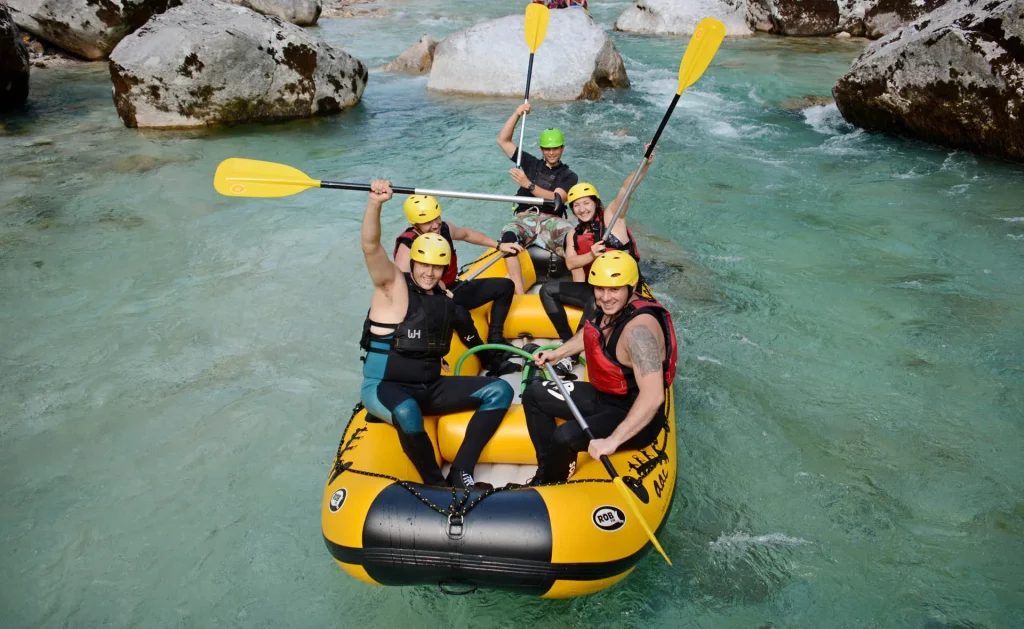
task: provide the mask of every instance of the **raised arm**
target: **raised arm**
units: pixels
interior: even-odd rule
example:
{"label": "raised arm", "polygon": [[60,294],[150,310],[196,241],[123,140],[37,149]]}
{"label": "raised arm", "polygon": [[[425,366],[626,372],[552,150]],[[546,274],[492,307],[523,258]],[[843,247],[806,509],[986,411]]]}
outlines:
{"label": "raised arm", "polygon": [[[653,152],[651,158],[644,163],[639,169],[626,177],[615,198],[604,208],[604,219],[606,223],[614,216],[619,207],[623,202],[629,183],[635,174],[639,172],[637,186],[642,182],[654,158]],[[617,235],[620,239],[625,236],[625,227],[624,223],[630,200],[625,198],[625,204],[619,218],[622,223],[617,222],[618,231],[622,232],[621,236]]]}
{"label": "raised arm", "polygon": [[497,140],[498,144],[509,158],[513,158],[518,149],[518,145],[513,139],[513,135],[516,127],[521,116],[530,111],[530,107],[529,103],[524,103],[518,107],[506,122],[499,133]]}
{"label": "raised arm", "polygon": [[375,180],[371,182],[371,189],[361,228],[361,246],[369,274],[375,287],[385,289],[391,286],[402,277],[401,271],[388,257],[386,252],[380,241],[381,232],[380,215],[384,203],[392,197],[392,192],[390,182],[385,180]]}

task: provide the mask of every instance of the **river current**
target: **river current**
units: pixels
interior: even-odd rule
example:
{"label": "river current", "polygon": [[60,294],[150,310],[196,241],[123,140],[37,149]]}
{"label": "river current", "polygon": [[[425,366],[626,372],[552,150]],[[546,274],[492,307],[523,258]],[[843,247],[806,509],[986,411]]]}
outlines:
{"label": "river current", "polygon": [[[384,176],[401,185],[512,194],[515,189],[494,138],[518,99],[464,98],[425,92],[426,78],[373,71],[361,104],[337,117],[185,133],[124,129],[113,108],[105,64],[33,71],[30,109],[0,120],[0,627],[25,627],[842,627],[999,628],[1024,626],[1024,174],[1017,166],[912,141],[865,133],[844,123],[834,105],[807,105],[806,96],[826,96],[864,43],[760,36],[726,41],[705,76],[682,97],[629,214],[655,290],[673,311],[681,344],[676,392],[681,459],[675,508],[659,539],[677,564],[672,569],[651,553],[620,586],[572,601],[539,601],[496,592],[449,598],[434,588],[376,588],[354,581],[335,567],[321,539],[319,513],[323,483],[361,382],[356,340],[371,290],[356,241],[364,193],[315,190],[276,200],[224,198],[213,192],[212,175],[222,158],[241,156],[292,164],[316,178],[361,181]],[[526,135],[533,144],[541,127],[560,126],[567,134],[566,162],[608,196],[634,166],[676,89],[676,72],[686,39],[613,33],[633,87],[606,91],[600,102],[535,103]],[[413,0],[368,6],[376,16],[321,21],[319,34],[377,69],[429,31],[435,38],[511,11],[505,4]],[[506,205],[442,199],[447,219],[494,235],[508,214]],[[609,29],[626,2],[590,2],[595,19]],[[404,226],[399,200],[385,206],[385,234]],[[480,251],[462,245],[466,261]]]}

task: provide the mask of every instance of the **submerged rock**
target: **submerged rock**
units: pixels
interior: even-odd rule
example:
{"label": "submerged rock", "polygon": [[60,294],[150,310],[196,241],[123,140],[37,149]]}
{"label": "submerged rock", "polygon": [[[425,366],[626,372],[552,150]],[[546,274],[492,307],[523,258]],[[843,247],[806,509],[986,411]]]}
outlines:
{"label": "submerged rock", "polygon": [[962,0],[947,4],[936,11],[872,44],[854,62],[849,72],[838,81],[833,89],[838,108],[847,121],[863,128],[913,137],[936,143],[1024,162],[1024,126],[1020,117],[1024,110],[1024,0],[997,0],[983,4],[977,0]]}
{"label": "submerged rock", "polygon": [[180,4],[182,0],[8,0],[15,22],[23,29],[63,49],[85,58],[94,60],[106,58],[122,38],[141,26],[154,15]]}
{"label": "submerged rock", "polygon": [[128,127],[176,128],[259,121],[280,121],[335,113],[359,102],[369,76],[364,64],[353,56],[329,46],[297,26],[232,5],[214,1],[192,0],[159,16],[120,43],[110,57],[110,72],[114,87],[114,101],[121,118]]}
{"label": "submerged rock", "polygon": [[743,36],[751,34],[748,0],[638,0],[619,16],[615,24],[615,30],[648,34],[667,34],[692,35],[697,23],[705,17],[713,17],[722,21],[726,28],[726,36]]}
{"label": "submerged rock", "polygon": [[18,29],[12,20],[6,5],[0,2],[0,111],[21,107],[27,100],[29,85],[29,53],[27,47],[20,37]]}
{"label": "submerged rock", "polygon": [[[529,98],[551,100],[598,99],[601,87],[628,87],[629,83],[622,59],[608,34],[594,23],[585,12],[577,10],[551,11],[546,37],[535,57]],[[520,96],[524,95],[529,49],[524,40],[524,17],[519,14],[485,22],[448,36],[437,45],[427,87],[436,91],[503,96]]]}
{"label": "submerged rock", "polygon": [[322,12],[322,0],[225,0],[228,2],[244,6],[264,15],[271,16],[302,26],[315,25]]}
{"label": "submerged rock", "polygon": [[396,71],[420,74],[428,72],[432,66],[435,49],[439,42],[426,33],[419,41],[396,58],[384,66],[384,71]]}

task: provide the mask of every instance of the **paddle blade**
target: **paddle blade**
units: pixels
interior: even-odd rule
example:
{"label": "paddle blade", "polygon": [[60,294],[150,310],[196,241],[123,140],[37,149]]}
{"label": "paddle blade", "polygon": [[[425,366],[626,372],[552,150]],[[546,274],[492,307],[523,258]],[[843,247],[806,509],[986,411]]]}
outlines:
{"label": "paddle blade", "polygon": [[532,3],[526,8],[524,28],[525,39],[531,53],[535,53],[537,49],[542,43],[545,37],[548,25],[550,10],[543,4]]}
{"label": "paddle blade", "polygon": [[321,182],[312,179],[297,169],[283,164],[240,158],[229,158],[220,163],[215,173],[214,184],[216,191],[225,196],[272,198],[292,195],[312,187],[319,187]]}
{"label": "paddle blade", "polygon": [[701,20],[698,24],[690,40],[681,62],[679,70],[679,82],[677,94],[681,94],[687,88],[698,80],[707,68],[715,55],[725,35],[725,26],[721,21],[709,17]]}
{"label": "paddle blade", "polygon": [[633,514],[644,530],[652,543],[656,549],[671,567],[672,563],[656,538],[653,532],[639,510],[634,501],[635,497],[631,490],[623,482],[621,476],[616,475],[613,479],[613,482],[620,491]]}

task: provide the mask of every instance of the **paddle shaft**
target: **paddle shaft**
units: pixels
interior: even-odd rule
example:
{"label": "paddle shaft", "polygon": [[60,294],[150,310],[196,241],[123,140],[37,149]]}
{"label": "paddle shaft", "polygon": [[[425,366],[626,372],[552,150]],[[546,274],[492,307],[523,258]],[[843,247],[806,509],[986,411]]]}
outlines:
{"label": "paddle shaft", "polygon": [[[528,103],[528,100],[532,75],[532,71],[534,59],[534,54],[532,51],[529,58],[524,99],[524,104]],[[521,164],[522,149],[525,131],[525,123],[527,114],[524,112],[522,119],[520,136],[517,157],[517,168],[519,168]]]}
{"label": "paddle shaft", "polygon": [[[550,362],[544,365],[549,378],[555,382],[560,392],[574,417],[587,437],[591,440],[596,439],[588,424],[575,404],[561,379],[557,376]],[[600,460],[609,474],[614,479],[619,475],[607,456],[602,456]]]}
{"label": "paddle shaft", "polygon": [[[429,195],[441,197],[502,202],[541,206],[548,206],[557,208],[558,204],[553,200],[547,200],[535,197],[527,197],[481,193],[462,192],[398,186],[392,186],[392,192],[399,194],[408,194]],[[324,188],[363,191],[370,191],[370,184],[327,181],[319,181],[319,187]]]}
{"label": "paddle shaft", "polygon": [[[461,282],[452,289],[453,294],[456,290],[457,291],[467,283],[475,278],[492,266],[498,261],[509,256],[505,255],[495,255],[490,261],[480,268],[474,271],[469,276],[459,281]],[[495,252],[500,254],[500,251]]]}
{"label": "paddle shaft", "polygon": [[601,238],[606,240],[611,233],[613,227],[630,200],[632,194],[638,184],[640,174],[648,163],[658,141],[681,96],[682,90],[675,95],[668,108],[638,168],[635,172],[629,183],[625,194],[610,222],[608,224]]}

